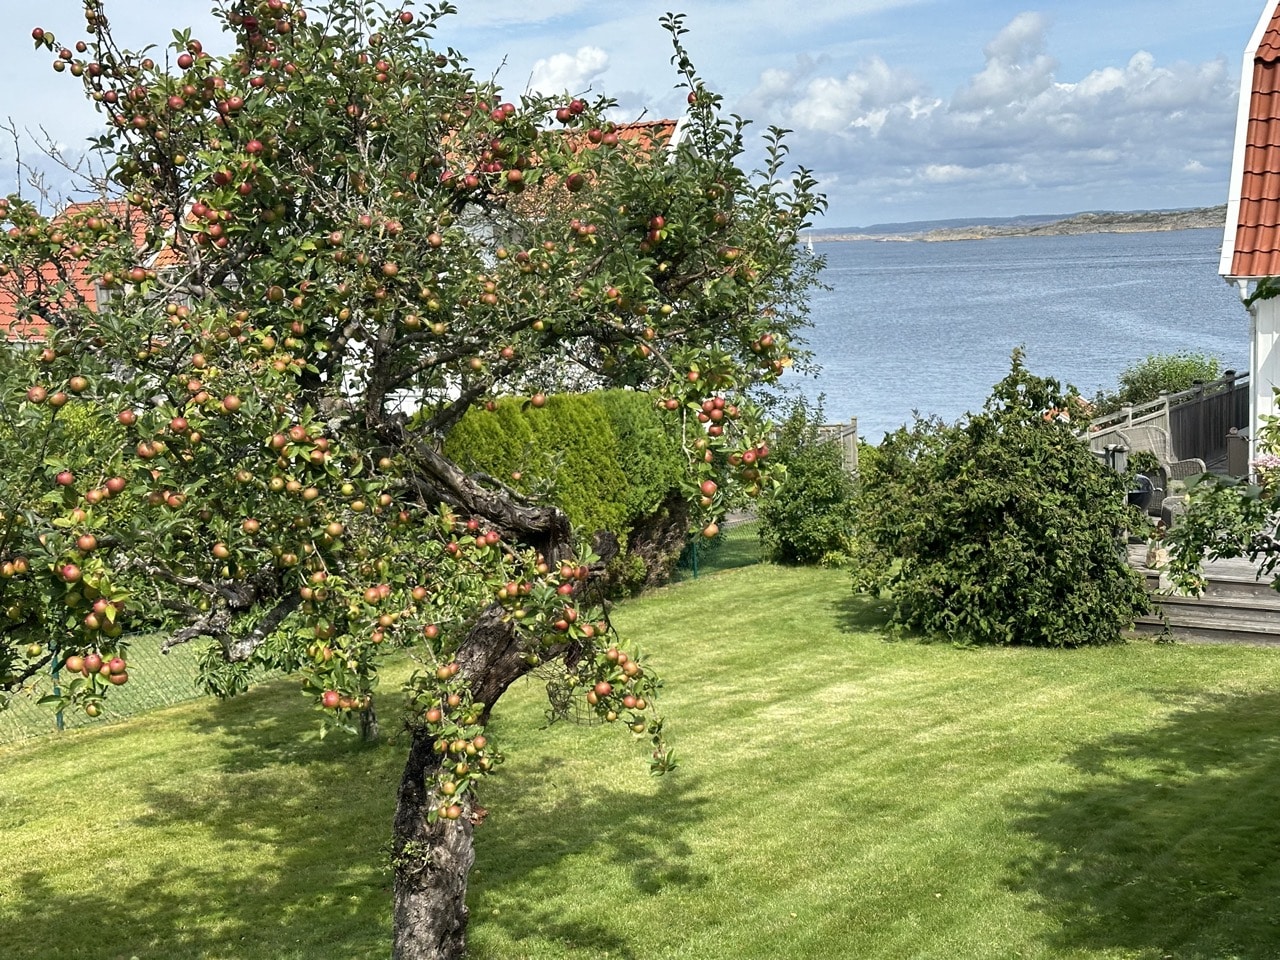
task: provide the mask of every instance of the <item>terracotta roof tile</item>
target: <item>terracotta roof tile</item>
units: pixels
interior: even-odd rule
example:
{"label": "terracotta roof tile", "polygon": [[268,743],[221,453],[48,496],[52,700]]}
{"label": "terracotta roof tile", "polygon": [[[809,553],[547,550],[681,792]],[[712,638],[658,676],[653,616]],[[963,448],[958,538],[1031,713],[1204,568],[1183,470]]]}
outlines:
{"label": "terracotta roof tile", "polygon": [[1238,215],[1230,268],[1232,277],[1255,277],[1280,275],[1280,5],[1278,3],[1255,56],[1244,150]]}
{"label": "terracotta roof tile", "polygon": [[1280,8],[1273,15],[1271,21],[1260,42],[1256,55],[1259,60],[1273,61],[1280,60]]}
{"label": "terracotta roof tile", "polygon": [[[19,277],[10,277],[0,285],[0,336],[7,340],[44,338],[45,323],[37,318],[20,316],[19,293],[33,293],[42,287],[58,282],[59,277],[52,263],[46,263],[34,271],[29,271]],[[53,222],[65,221],[95,214],[101,215],[129,228],[138,248],[144,246],[148,224],[140,214],[123,201],[71,203],[54,217]],[[89,274],[87,261],[65,263],[66,278],[74,292],[67,295],[64,301],[69,305],[81,299],[96,309],[96,280]]]}
{"label": "terracotta roof tile", "polygon": [[620,139],[640,142],[646,146],[653,144],[663,145],[669,141],[673,135],[676,128],[676,121],[665,120],[642,121],[620,124],[616,128]]}

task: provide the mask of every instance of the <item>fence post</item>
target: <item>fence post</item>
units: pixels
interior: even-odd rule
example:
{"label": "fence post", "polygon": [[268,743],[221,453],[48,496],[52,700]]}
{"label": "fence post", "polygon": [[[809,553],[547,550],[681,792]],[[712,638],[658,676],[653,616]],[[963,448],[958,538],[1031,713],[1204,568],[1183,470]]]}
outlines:
{"label": "fence post", "polygon": [[1249,472],[1248,455],[1248,439],[1233,426],[1228,432],[1226,437],[1227,459],[1227,469],[1228,475],[1237,478],[1242,478],[1247,476]]}
{"label": "fence post", "polygon": [[[61,692],[58,677],[61,660],[56,643],[52,649],[51,673],[52,681],[52,692],[54,696],[60,696]],[[55,727],[57,731],[62,732],[65,728],[65,721],[63,711],[60,706],[55,715]]]}
{"label": "fence post", "polygon": [[850,417],[850,432],[846,440],[846,471],[856,474],[859,468],[858,429],[858,417]]}

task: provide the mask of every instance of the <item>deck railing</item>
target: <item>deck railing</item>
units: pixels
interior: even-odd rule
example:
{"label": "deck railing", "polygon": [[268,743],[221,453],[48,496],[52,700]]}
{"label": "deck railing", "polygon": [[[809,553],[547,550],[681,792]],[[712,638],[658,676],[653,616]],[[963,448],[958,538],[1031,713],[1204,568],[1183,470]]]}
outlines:
{"label": "deck railing", "polygon": [[1180,459],[1199,458],[1207,463],[1225,458],[1228,435],[1232,429],[1248,428],[1250,399],[1249,376],[1227,371],[1224,377],[1175,393],[1162,394],[1158,400],[1121,409],[1095,419],[1089,425],[1089,442],[1092,449],[1100,451],[1110,444],[1123,443],[1121,432],[1138,425],[1157,426],[1168,433],[1175,455]]}

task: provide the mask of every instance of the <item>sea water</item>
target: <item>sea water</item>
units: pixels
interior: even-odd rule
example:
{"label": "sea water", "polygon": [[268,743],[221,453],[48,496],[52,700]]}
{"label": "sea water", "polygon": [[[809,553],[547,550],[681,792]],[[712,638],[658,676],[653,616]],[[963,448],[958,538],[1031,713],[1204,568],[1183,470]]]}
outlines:
{"label": "sea water", "polygon": [[997,238],[971,241],[834,241],[815,244],[815,252],[826,257],[825,289],[811,298],[813,328],[807,334],[821,373],[798,381],[800,389],[810,400],[824,394],[824,418],[828,423],[858,417],[860,435],[871,442],[912,419],[913,411],[954,420],[981,407],[992,386],[1008,372],[1011,352],[1021,345],[1030,371],[1074,386],[1085,396],[1114,388],[1123,369],[1153,354],[1199,353],[1218,358],[1224,369],[1248,370],[1249,322],[1237,292],[1216,274],[1222,231],[1204,229],[1156,233]]}

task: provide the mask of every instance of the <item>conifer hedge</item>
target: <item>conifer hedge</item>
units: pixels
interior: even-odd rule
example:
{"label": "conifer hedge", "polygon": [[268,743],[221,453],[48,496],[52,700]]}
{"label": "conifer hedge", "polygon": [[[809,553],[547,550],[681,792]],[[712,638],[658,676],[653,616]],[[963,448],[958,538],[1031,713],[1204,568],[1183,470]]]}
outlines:
{"label": "conifer hedge", "polygon": [[623,389],[583,394],[559,394],[547,398],[544,406],[535,407],[525,398],[508,397],[497,401],[492,410],[472,409],[451,431],[445,442],[445,454],[469,469],[485,472],[525,494],[548,499],[562,508],[575,525],[589,534],[602,530],[615,534],[625,555],[614,565],[615,582],[625,590],[665,579],[675,559],[669,548],[653,551],[653,541],[672,541],[672,525],[680,525],[675,555],[684,541],[685,512],[669,510],[684,466],[678,440],[670,433],[648,394]]}

